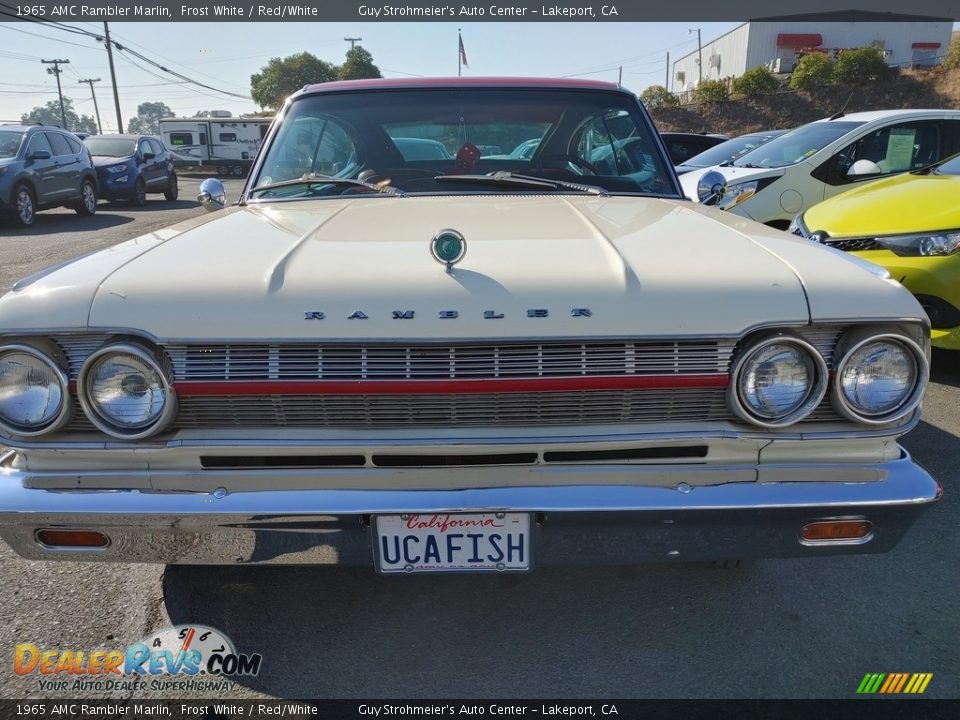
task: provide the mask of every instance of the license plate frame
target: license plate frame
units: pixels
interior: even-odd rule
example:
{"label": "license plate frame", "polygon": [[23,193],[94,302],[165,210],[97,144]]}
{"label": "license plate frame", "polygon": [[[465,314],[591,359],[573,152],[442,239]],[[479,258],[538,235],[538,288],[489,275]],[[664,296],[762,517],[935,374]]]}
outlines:
{"label": "license plate frame", "polygon": [[[479,511],[469,512],[385,513],[372,516],[370,525],[375,569],[379,575],[396,575],[462,573],[529,573],[533,568],[534,524],[532,512]],[[424,557],[431,549],[426,538],[433,536],[440,563],[424,564]],[[451,551],[448,538],[458,534],[464,536],[470,534],[483,536],[479,539],[464,537],[456,539],[463,544]],[[518,545],[508,541],[519,533],[520,561],[513,557]],[[418,562],[407,562],[407,558],[414,552],[418,552]],[[504,556],[499,563],[491,558],[498,550]],[[481,562],[466,562],[461,557],[483,558]],[[416,542],[403,539],[411,536],[420,539]],[[450,558],[451,552],[457,552],[457,560]],[[511,537],[491,538],[502,533]],[[390,561],[391,553],[397,557],[397,561]]]}

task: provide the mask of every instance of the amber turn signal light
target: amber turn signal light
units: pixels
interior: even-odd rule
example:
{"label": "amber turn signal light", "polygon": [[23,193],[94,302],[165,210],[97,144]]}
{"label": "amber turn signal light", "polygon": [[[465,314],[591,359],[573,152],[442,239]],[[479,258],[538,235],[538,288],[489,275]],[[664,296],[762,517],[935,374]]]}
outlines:
{"label": "amber turn signal light", "polygon": [[109,545],[109,539],[105,534],[94,531],[62,530],[43,529],[36,532],[36,540],[43,545],[52,548],[88,548],[95,549],[104,548]]}
{"label": "amber turn signal light", "polygon": [[802,528],[800,535],[803,541],[810,542],[829,542],[849,540],[860,540],[868,537],[872,531],[872,523],[865,520],[840,520],[836,521],[821,521],[809,523]]}

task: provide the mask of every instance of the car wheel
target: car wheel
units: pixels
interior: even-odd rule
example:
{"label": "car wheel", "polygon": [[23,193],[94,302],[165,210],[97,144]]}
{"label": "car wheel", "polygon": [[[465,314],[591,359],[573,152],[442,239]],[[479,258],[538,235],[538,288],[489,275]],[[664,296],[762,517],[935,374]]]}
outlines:
{"label": "car wheel", "polygon": [[33,192],[26,184],[20,184],[15,188],[13,196],[14,201],[13,206],[14,211],[13,215],[14,223],[20,227],[28,227],[32,225],[35,219],[36,204]]}
{"label": "car wheel", "polygon": [[169,180],[167,189],[164,192],[164,196],[167,201],[172,202],[176,201],[178,198],[178,180],[176,174],[171,174]]}
{"label": "car wheel", "polygon": [[145,184],[142,178],[139,178],[136,182],[134,192],[132,199],[133,204],[137,206],[144,206],[146,203],[146,189]]}
{"label": "car wheel", "polygon": [[77,214],[83,216],[90,216],[96,213],[97,206],[97,198],[96,189],[92,181],[86,179],[81,186],[81,197],[80,201],[74,208]]}
{"label": "car wheel", "polygon": [[244,168],[238,165],[233,167],[233,174],[238,177],[242,176],[244,173]]}

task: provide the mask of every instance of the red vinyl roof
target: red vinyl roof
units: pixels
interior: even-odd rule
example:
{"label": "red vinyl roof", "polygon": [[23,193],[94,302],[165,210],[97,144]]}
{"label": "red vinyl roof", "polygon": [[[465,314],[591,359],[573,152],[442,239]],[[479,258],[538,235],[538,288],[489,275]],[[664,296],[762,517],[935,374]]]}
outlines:
{"label": "red vinyl roof", "polygon": [[810,33],[806,34],[800,33],[795,34],[787,33],[782,33],[777,35],[777,47],[817,47],[823,43],[821,34]]}
{"label": "red vinyl roof", "polygon": [[349,90],[454,87],[522,87],[584,89],[601,89],[608,90],[620,88],[616,83],[600,81],[565,78],[498,77],[440,77],[436,78],[387,78],[339,81],[309,85],[304,87],[302,91],[311,93]]}

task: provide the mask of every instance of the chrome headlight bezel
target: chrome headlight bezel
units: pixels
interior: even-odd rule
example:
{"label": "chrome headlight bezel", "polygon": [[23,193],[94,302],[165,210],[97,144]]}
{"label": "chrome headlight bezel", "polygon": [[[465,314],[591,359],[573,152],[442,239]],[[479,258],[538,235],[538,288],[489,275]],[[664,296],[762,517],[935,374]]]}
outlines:
{"label": "chrome headlight bezel", "polygon": [[[138,440],[160,433],[170,425],[176,415],[177,407],[177,399],[173,384],[173,374],[171,364],[161,353],[141,344],[129,342],[112,342],[103,346],[86,358],[78,375],[77,392],[81,407],[89,420],[101,431],[113,437],[124,440]],[[144,426],[126,427],[117,424],[102,413],[91,396],[90,375],[102,359],[112,355],[128,355],[145,364],[158,376],[163,387],[165,400],[164,404],[156,419]]]}
{"label": "chrome headlight bezel", "polygon": [[[812,344],[794,335],[777,334],[763,338],[746,346],[738,355],[732,368],[727,393],[728,405],[737,417],[760,427],[769,428],[782,428],[796,423],[806,418],[823,400],[829,387],[829,370],[823,357]],[[746,401],[742,398],[740,385],[742,376],[750,361],[760,352],[770,346],[775,344],[793,345],[808,356],[812,363],[814,371],[814,376],[803,401],[795,408],[782,416],[774,418],[765,417],[753,412]]]}
{"label": "chrome headlight bezel", "polygon": [[[836,364],[833,376],[832,403],[836,411],[846,418],[855,422],[871,425],[885,425],[896,422],[913,413],[920,404],[929,379],[929,362],[926,354],[919,344],[906,336],[896,333],[879,333],[855,338],[843,344],[843,352]],[[916,371],[912,388],[895,408],[881,413],[872,414],[859,411],[848,400],[842,386],[842,379],[846,365],[857,351],[870,344],[883,341],[902,344],[912,354]]]}
{"label": "chrome headlight bezel", "polygon": [[52,419],[42,425],[28,427],[9,422],[0,415],[0,430],[11,437],[29,438],[51,433],[63,427],[73,416],[73,405],[69,389],[69,380],[64,369],[66,365],[59,348],[51,343],[43,349],[34,345],[20,342],[0,344],[0,356],[10,352],[19,352],[33,357],[52,371],[60,387],[61,399],[60,406]]}

